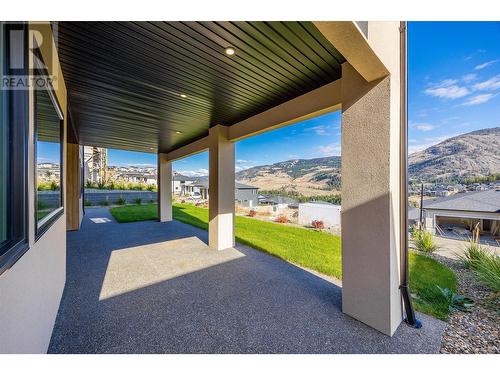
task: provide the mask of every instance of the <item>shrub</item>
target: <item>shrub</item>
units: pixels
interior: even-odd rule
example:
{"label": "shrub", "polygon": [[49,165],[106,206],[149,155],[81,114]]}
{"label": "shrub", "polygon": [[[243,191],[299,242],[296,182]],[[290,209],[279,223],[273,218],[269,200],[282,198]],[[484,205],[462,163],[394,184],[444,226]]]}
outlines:
{"label": "shrub", "polygon": [[478,276],[479,281],[483,284],[491,289],[496,292],[500,292],[500,257],[494,254],[488,254],[479,261],[473,262],[473,268],[476,272]]}
{"label": "shrub", "polygon": [[473,237],[468,243],[465,247],[465,251],[460,257],[465,266],[469,268],[474,268],[474,264],[482,262],[487,255],[488,255],[486,249],[482,246]]}
{"label": "shrub", "polygon": [[147,188],[147,190],[152,192],[156,191],[156,186],[154,185],[148,185]]}
{"label": "shrub", "polygon": [[457,310],[467,312],[474,306],[474,301],[469,298],[455,293],[447,288],[443,288],[437,285],[436,286],[439,292],[447,302],[449,307],[449,311]]}
{"label": "shrub", "polygon": [[138,197],[137,198],[136,197],[134,201],[137,205],[141,205],[142,203],[142,198]]}
{"label": "shrub", "polygon": [[248,214],[249,217],[255,217],[257,213],[256,211],[252,209],[252,210],[249,211]]}
{"label": "shrub", "polygon": [[312,223],[312,227],[316,229],[324,229],[324,222],[320,220],[313,220]]}
{"label": "shrub", "polygon": [[418,250],[425,253],[432,253],[436,251],[439,247],[436,243],[433,235],[429,232],[425,230],[417,229],[412,230],[412,238],[417,249]]}
{"label": "shrub", "polygon": [[58,191],[59,189],[59,184],[53,181],[52,181],[50,185],[50,190],[54,191]]}
{"label": "shrub", "polygon": [[95,187],[93,183],[89,180],[87,180],[85,186],[87,188],[93,188]]}
{"label": "shrub", "polygon": [[275,220],[275,222],[280,223],[288,223],[289,221],[287,217],[288,216],[281,214],[283,215],[279,215]]}
{"label": "shrub", "polygon": [[92,202],[88,200],[85,200],[84,205],[87,206],[92,206]]}
{"label": "shrub", "polygon": [[117,200],[116,203],[119,205],[125,205],[126,201],[121,195]]}
{"label": "shrub", "polygon": [[155,202],[152,198],[151,200],[150,198],[149,203],[155,203]]}
{"label": "shrub", "polygon": [[104,189],[106,187],[106,183],[103,181],[99,181],[97,184],[97,188],[100,189]]}
{"label": "shrub", "polygon": [[115,185],[113,181],[112,181],[105,187],[109,190],[113,190],[115,189]]}
{"label": "shrub", "polygon": [[465,248],[465,252],[460,257],[465,266],[473,270],[481,283],[490,288],[496,292],[500,292],[500,257],[493,253],[491,253],[484,247],[479,244],[479,230],[477,229],[473,232],[473,236]]}
{"label": "shrub", "polygon": [[101,206],[109,206],[109,200],[107,199],[101,202]]}

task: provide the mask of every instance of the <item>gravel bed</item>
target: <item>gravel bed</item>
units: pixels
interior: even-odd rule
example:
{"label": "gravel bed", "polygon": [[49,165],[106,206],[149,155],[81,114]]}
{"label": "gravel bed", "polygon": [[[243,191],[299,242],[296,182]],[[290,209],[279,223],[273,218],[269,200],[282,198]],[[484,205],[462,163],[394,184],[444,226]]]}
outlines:
{"label": "gravel bed", "polygon": [[435,259],[449,267],[454,271],[457,277],[457,293],[473,299],[476,305],[468,312],[454,311],[450,316],[447,327],[443,335],[440,352],[442,353],[465,354],[480,354],[491,353],[500,354],[500,296],[496,295],[490,290],[478,282],[473,272],[462,265],[460,261],[455,260],[436,255],[432,255]]}

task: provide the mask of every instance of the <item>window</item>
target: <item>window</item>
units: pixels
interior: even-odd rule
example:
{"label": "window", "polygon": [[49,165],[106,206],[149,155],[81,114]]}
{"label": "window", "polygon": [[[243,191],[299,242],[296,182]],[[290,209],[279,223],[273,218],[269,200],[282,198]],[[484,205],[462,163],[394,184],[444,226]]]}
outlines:
{"label": "window", "polygon": [[62,214],[63,208],[62,184],[63,178],[62,173],[63,169],[62,160],[63,156],[62,152],[63,148],[63,125],[61,112],[52,90],[48,89],[38,89],[34,91],[35,101],[35,160],[36,200],[35,213],[36,211],[37,234],[39,234],[49,227],[54,220]]}
{"label": "window", "polygon": [[28,248],[26,237],[26,216],[27,146],[28,112],[28,90],[14,89],[9,85],[9,80],[5,78],[26,75],[27,47],[27,36],[24,24],[15,24],[0,23],[0,76],[2,84],[0,91],[0,274],[14,264]]}

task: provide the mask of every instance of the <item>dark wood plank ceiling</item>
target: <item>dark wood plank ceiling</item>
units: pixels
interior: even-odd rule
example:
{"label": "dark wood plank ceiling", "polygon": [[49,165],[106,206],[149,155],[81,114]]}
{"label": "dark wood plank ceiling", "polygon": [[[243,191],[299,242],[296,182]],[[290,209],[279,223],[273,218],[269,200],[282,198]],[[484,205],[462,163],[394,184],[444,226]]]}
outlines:
{"label": "dark wood plank ceiling", "polygon": [[[220,124],[231,125],[307,92],[340,78],[340,66],[345,60],[310,22],[58,22],[57,27],[58,35],[57,46],[68,91],[73,120],[78,128],[80,143],[130,150],[153,152],[166,152],[205,136],[210,126]],[[225,52],[227,46],[235,47],[236,55],[228,56]]]}

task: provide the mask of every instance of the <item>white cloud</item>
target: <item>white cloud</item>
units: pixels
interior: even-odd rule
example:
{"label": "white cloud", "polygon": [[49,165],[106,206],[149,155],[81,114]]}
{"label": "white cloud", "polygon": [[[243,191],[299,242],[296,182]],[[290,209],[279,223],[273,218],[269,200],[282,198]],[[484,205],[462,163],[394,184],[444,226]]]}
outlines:
{"label": "white cloud", "polygon": [[441,98],[450,99],[454,99],[462,97],[467,95],[471,92],[465,87],[457,85],[457,80],[453,79],[446,79],[437,84],[427,88],[424,92],[428,95]]}
{"label": "white cloud", "polygon": [[310,130],[315,132],[315,134],[323,136],[326,135],[332,135],[334,131],[337,126],[336,124],[333,124],[329,125],[318,125],[305,130]]}
{"label": "white cloud", "polygon": [[251,160],[240,159],[236,160],[236,163],[243,164],[251,163],[255,163],[255,161]]}
{"label": "white cloud", "polygon": [[196,177],[207,176],[208,174],[208,170],[206,169],[201,168],[197,170],[189,170],[179,171],[178,173],[185,176],[190,177]]}
{"label": "white cloud", "polygon": [[251,168],[255,167],[253,166],[255,165],[236,165],[235,167],[235,171],[237,172]]}
{"label": "white cloud", "polygon": [[467,74],[462,77],[461,80],[465,82],[470,82],[475,80],[476,78],[477,80],[477,74],[473,73],[469,73],[471,74]]}
{"label": "white cloud", "polygon": [[425,123],[421,123],[419,124],[414,124],[414,127],[418,130],[425,132],[430,131],[436,128],[435,127],[435,126],[431,124]]}
{"label": "white cloud", "polygon": [[496,75],[485,81],[477,83],[478,84],[473,85],[473,89],[478,90],[495,90],[500,89],[500,75]]}
{"label": "white cloud", "polygon": [[317,147],[317,151],[321,154],[325,156],[339,156],[341,153],[341,145],[338,143],[333,143],[326,145]]}
{"label": "white cloud", "polygon": [[466,100],[462,105],[467,106],[469,106],[481,104],[486,102],[493,98],[496,95],[492,94],[481,94],[472,97]]}
{"label": "white cloud", "polygon": [[499,60],[490,60],[492,61],[488,61],[482,64],[476,65],[474,68],[474,70],[480,70],[485,68],[496,63]]}
{"label": "white cloud", "polygon": [[[408,147],[408,153],[411,154],[425,149],[435,145],[447,139],[454,137],[459,134],[447,134],[449,135],[445,135],[436,137],[429,137],[425,138],[422,140],[418,141],[413,139],[414,140],[409,140],[409,143],[414,143]],[[422,143],[417,143],[420,142]]]}

